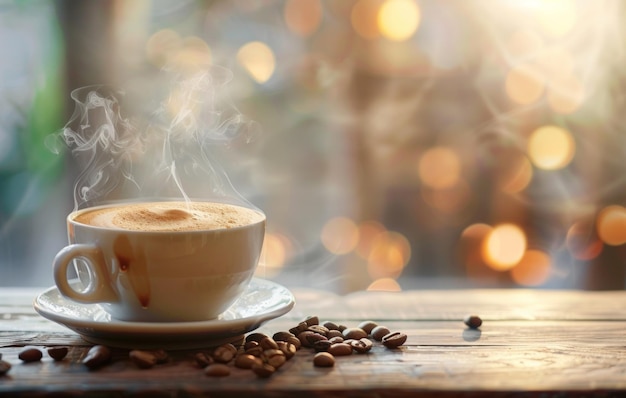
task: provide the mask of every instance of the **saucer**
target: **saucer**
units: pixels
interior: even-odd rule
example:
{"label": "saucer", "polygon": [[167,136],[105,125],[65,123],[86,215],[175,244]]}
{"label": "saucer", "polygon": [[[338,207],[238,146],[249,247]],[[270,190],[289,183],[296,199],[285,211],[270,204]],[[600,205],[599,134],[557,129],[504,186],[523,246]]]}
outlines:
{"label": "saucer", "polygon": [[193,322],[130,322],[112,319],[98,304],[83,304],[69,300],[62,296],[55,285],[35,297],[34,309],[41,315],[76,332],[85,340],[91,343],[124,348],[139,348],[188,349],[215,346],[223,343],[240,341],[246,333],[257,328],[267,321],[278,317],[290,311],[295,303],[294,297],[288,289],[276,283],[264,279],[252,278],[245,292],[233,305],[216,319]]}

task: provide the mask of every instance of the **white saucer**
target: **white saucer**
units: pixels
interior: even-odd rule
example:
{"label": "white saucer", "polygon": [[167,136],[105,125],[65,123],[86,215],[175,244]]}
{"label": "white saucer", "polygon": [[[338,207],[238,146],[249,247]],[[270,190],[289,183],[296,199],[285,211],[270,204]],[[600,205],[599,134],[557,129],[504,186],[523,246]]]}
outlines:
{"label": "white saucer", "polygon": [[244,334],[257,328],[267,321],[287,313],[295,304],[294,296],[287,288],[267,280],[253,278],[243,295],[226,311],[216,319],[196,322],[174,322],[170,323],[150,322],[129,322],[112,319],[98,304],[83,304],[72,301],[63,297],[55,286],[48,289],[35,298],[34,307],[39,314],[76,332],[85,340],[91,343],[126,348],[145,348],[186,349],[215,346],[227,342],[235,342],[242,339]]}

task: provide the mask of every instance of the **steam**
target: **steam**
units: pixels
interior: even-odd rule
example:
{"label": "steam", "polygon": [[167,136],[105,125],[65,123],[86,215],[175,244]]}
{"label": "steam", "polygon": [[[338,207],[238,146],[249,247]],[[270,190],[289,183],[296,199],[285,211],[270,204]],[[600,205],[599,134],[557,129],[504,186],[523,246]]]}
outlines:
{"label": "steam", "polygon": [[71,96],[75,103],[74,113],[63,129],[49,139],[48,147],[58,154],[65,144],[83,167],[74,187],[75,208],[79,209],[109,202],[142,198],[151,199],[197,199],[249,204],[233,187],[225,172],[214,160],[213,152],[217,149],[252,141],[259,132],[257,124],[243,116],[229,100],[226,88],[233,75],[228,70],[214,66],[209,69],[199,70],[184,74],[164,73],[171,78],[165,88],[157,81],[149,88],[137,86],[119,90],[103,86],[88,86],[73,91]]}

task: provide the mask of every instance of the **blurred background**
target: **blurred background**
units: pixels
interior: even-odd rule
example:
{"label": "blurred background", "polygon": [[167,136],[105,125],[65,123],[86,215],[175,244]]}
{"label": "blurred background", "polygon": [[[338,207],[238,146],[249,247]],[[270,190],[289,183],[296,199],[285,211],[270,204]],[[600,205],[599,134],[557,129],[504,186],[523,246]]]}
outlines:
{"label": "blurred background", "polygon": [[233,75],[227,87],[231,105],[260,128],[253,136],[216,146],[210,160],[224,170],[238,193],[268,215],[267,235],[258,275],[291,286],[319,288],[342,293],[358,290],[393,290],[459,287],[598,289],[624,289],[626,258],[626,138],[624,125],[626,45],[623,24],[626,4],[618,0],[212,0],[56,1],[0,0],[0,286],[52,286],[51,259],[67,243],[65,217],[75,207],[74,186],[85,166],[70,148],[51,147],[49,137],[63,128],[75,110],[71,90],[93,84],[144,86],[146,92],[165,85],[161,71],[218,64]]}

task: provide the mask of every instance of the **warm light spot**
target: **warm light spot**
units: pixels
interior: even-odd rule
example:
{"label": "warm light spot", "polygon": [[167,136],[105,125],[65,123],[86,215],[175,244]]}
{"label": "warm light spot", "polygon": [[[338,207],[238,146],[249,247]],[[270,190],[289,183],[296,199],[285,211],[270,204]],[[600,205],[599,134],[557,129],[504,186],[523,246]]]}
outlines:
{"label": "warm light spot", "polygon": [[397,292],[402,290],[400,286],[397,281],[392,278],[381,278],[376,280],[369,285],[366,290],[371,291],[380,291]]}
{"label": "warm light spot", "polygon": [[191,36],[182,40],[181,47],[176,53],[172,55],[172,66],[181,72],[193,74],[206,69],[211,63],[211,52],[207,43],[200,38]]}
{"label": "warm light spot", "polygon": [[264,43],[256,41],[257,42],[250,42],[241,47],[237,55],[237,60],[246,70],[255,81],[262,84],[268,81],[274,73],[276,63],[274,54],[270,48]]}
{"label": "warm light spot", "polygon": [[511,271],[512,280],[519,285],[528,286],[539,286],[546,282],[550,274],[551,266],[551,260],[548,254],[539,250],[527,250],[519,262]]}
{"label": "warm light spot", "polygon": [[599,239],[593,220],[583,220],[575,223],[568,230],[566,237],[566,246],[573,257],[582,260],[590,260],[599,256],[603,249],[603,243]]}
{"label": "warm light spot", "polygon": [[323,226],[321,233],[321,240],[323,244],[329,252],[339,255],[348,253],[356,247],[359,239],[359,231],[354,221],[345,217],[338,217],[330,220]]}
{"label": "warm light spot", "polygon": [[181,44],[181,37],[176,31],[169,29],[163,29],[153,34],[148,40],[146,44],[146,55],[148,60],[154,65],[158,67],[162,67],[169,63],[171,55],[178,51]]}
{"label": "warm light spot", "polygon": [[411,251],[410,245],[408,241],[403,235],[396,232],[389,231],[377,236],[372,243],[372,248],[368,260],[368,273],[372,279],[376,279],[386,277],[397,278],[410,259]]}
{"label": "warm light spot", "polygon": [[519,193],[527,187],[532,179],[533,171],[530,161],[524,156],[519,157],[511,160],[507,167],[502,167],[503,171],[498,173],[498,184],[503,192],[511,194]]}
{"label": "warm light spot", "polygon": [[542,28],[545,33],[554,37],[562,37],[573,30],[578,18],[575,0],[551,0],[542,2],[538,8],[538,20]]}
{"label": "warm light spot", "polygon": [[545,80],[539,72],[528,67],[516,67],[509,72],[506,78],[505,87],[506,92],[511,100],[518,104],[527,105],[534,103],[541,97],[545,89]]}
{"label": "warm light spot", "polygon": [[289,239],[280,234],[274,233],[266,233],[260,258],[259,265],[255,273],[257,275],[265,277],[271,277],[277,275],[283,268],[290,253],[292,248]]}
{"label": "warm light spot", "polygon": [[626,208],[618,205],[612,205],[604,208],[599,214],[597,218],[596,225],[598,235],[601,240],[608,245],[617,246],[626,243]]}
{"label": "warm light spot", "polygon": [[409,39],[416,31],[420,22],[420,10],[417,4],[414,0],[386,0],[379,9],[377,22],[381,33],[385,38],[395,41],[403,41]]}
{"label": "warm light spot", "polygon": [[288,0],[285,4],[284,13],[284,17],[288,28],[293,32],[304,37],[308,37],[318,29],[322,18],[322,6],[320,0],[308,0],[304,1],[298,0]]}
{"label": "warm light spot", "polygon": [[462,233],[459,240],[459,254],[464,264],[467,276],[472,279],[480,279],[488,277],[492,277],[495,273],[485,262],[483,258],[483,249],[485,241],[493,229],[490,225],[480,223],[476,223],[465,228]]}
{"label": "warm light spot", "polygon": [[356,253],[363,258],[366,259],[368,258],[372,250],[374,242],[376,237],[385,232],[386,232],[386,228],[380,223],[376,221],[365,221],[358,224],[359,234],[359,240],[355,249]]}
{"label": "warm light spot", "polygon": [[503,224],[493,228],[493,229],[485,239],[483,247],[483,257],[486,263],[495,270],[502,271],[510,269],[518,263],[522,257],[526,249],[526,237],[524,233],[518,226],[511,224]]}
{"label": "warm light spot", "polygon": [[579,79],[572,75],[555,79],[552,83],[551,83],[547,97],[550,107],[556,112],[562,114],[569,114],[574,112],[581,106],[585,99],[585,95],[584,88]]}
{"label": "warm light spot", "polygon": [[533,132],[529,139],[528,146],[528,155],[535,166],[541,169],[550,170],[560,169],[568,165],[574,156],[575,152],[575,142],[569,131],[559,127],[548,125],[539,128]]}
{"label": "warm light spot", "polygon": [[435,147],[426,151],[419,161],[418,166],[418,173],[423,183],[428,186],[435,189],[445,189],[453,187],[459,181],[461,169],[461,162],[456,152],[449,148],[445,147]]}
{"label": "warm light spot", "polygon": [[376,39],[380,34],[377,21],[379,9],[383,0],[358,0],[352,8],[351,15],[351,22],[354,29],[360,36],[366,39]]}

